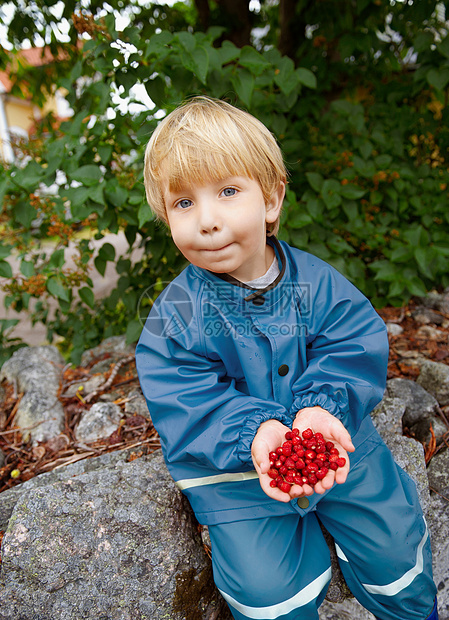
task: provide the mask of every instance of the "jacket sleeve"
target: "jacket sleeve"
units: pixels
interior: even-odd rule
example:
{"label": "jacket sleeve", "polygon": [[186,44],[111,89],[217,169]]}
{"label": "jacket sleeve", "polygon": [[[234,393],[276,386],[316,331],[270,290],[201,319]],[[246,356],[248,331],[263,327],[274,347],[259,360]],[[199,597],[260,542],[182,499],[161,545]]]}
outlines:
{"label": "jacket sleeve", "polygon": [[292,419],[287,409],[280,404],[249,396],[236,389],[234,380],[229,378],[222,363],[208,358],[202,349],[201,327],[202,323],[197,312],[190,312],[188,318],[182,316],[183,308],[161,302],[152,309],[136,349],[136,363],[140,382],[155,428],[160,436],[164,455],[168,463],[183,462],[197,462],[220,471],[229,472],[247,470],[250,463],[252,469],[251,445],[260,424],[269,419],[276,419],[291,427]]}
{"label": "jacket sleeve", "polygon": [[296,380],[293,387],[294,399],[290,412],[293,418],[301,408],[320,406],[339,418],[352,436],[356,433],[362,421],[382,399],[385,390],[388,355],[388,339],[385,324],[362,293],[332,267],[314,258],[308,266],[309,272],[305,279],[310,283],[307,296],[303,295],[302,313],[307,327],[307,356],[306,369]]}

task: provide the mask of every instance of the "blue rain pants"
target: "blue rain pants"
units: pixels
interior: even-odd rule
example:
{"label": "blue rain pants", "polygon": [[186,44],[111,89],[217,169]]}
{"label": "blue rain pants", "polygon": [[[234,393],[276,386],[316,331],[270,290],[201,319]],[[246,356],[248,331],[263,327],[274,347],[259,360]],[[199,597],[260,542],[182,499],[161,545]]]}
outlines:
{"label": "blue rain pants", "polygon": [[[319,525],[318,518],[334,538],[339,564],[349,588],[360,603],[380,620],[420,620],[438,618],[435,603],[436,588],[432,578],[430,539],[414,483],[406,473],[396,465],[384,442],[350,470],[346,483],[334,486],[317,504],[315,509],[302,517],[296,514],[235,522],[209,526],[212,548],[212,558],[215,582],[236,620],[317,620],[318,609],[325,596],[331,575],[329,550]],[[390,476],[380,475],[380,463],[382,472],[390,471]]]}

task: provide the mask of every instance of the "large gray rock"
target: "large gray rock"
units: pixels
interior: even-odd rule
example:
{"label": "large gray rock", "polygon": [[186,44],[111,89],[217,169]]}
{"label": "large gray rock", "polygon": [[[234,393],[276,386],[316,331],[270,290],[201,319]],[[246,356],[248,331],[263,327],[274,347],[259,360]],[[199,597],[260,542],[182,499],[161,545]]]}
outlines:
{"label": "large gray rock", "polygon": [[441,407],[444,406],[449,405],[449,366],[442,363],[425,360],[420,367],[420,375],[418,376],[417,383],[434,396]]}
{"label": "large gray rock", "polygon": [[402,423],[418,441],[428,443],[431,437],[430,426],[431,424],[437,438],[441,436],[448,430],[446,426],[439,416],[439,404],[435,397],[430,394],[420,385],[413,381],[399,378],[395,378],[387,381],[387,393],[389,397],[398,399],[405,404],[405,408],[402,418]]}
{"label": "large gray rock", "polygon": [[431,537],[433,556],[434,579],[438,590],[440,620],[447,620],[449,616],[449,502],[449,449],[439,452],[431,459],[428,469],[429,482],[431,491],[431,505],[428,517],[428,521],[432,536]]}
{"label": "large gray rock", "polygon": [[[81,366],[87,366],[97,359],[105,355],[105,353],[108,357],[108,367],[112,361],[115,361],[135,352],[135,345],[127,344],[125,335],[121,335],[119,336],[113,336],[106,339],[100,344],[97,346],[84,352],[81,359]],[[96,369],[91,372],[99,372],[102,370]]]}
{"label": "large gray rock", "polygon": [[41,441],[46,441],[58,435],[63,431],[65,418],[62,405],[58,399],[64,361],[55,346],[24,347],[16,351],[11,358],[4,363],[0,372],[0,382],[4,379],[14,384],[19,392],[23,392],[17,411],[14,422],[17,426],[23,429],[23,437],[26,441],[30,437],[34,445]]}
{"label": "large gray rock", "polygon": [[16,504],[3,540],[0,591],[0,620],[76,620],[87,618],[110,620],[226,620],[231,618],[226,605],[213,585],[210,562],[202,547],[196,521],[187,502],[172,481],[165,467],[161,453],[157,452],[131,462],[119,461],[113,466],[92,471],[22,494]]}
{"label": "large gray rock", "polygon": [[122,412],[120,408],[117,404],[104,402],[92,404],[90,409],[84,412],[75,431],[75,436],[78,441],[87,443],[92,442],[105,437],[109,437],[117,428],[122,417]]}

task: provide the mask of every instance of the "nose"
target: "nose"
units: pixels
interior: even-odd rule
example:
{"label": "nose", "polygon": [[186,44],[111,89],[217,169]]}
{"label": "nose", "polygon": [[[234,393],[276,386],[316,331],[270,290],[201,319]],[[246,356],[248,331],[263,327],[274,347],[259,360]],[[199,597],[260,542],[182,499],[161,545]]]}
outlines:
{"label": "nose", "polygon": [[198,212],[199,228],[202,234],[209,234],[220,231],[222,228],[222,220],[219,208],[214,205],[212,201],[205,201],[198,205]]}

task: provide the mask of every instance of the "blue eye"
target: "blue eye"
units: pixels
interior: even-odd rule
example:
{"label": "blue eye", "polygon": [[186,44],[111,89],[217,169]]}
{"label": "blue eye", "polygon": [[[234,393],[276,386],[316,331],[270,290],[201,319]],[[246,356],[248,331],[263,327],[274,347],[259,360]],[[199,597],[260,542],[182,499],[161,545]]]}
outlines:
{"label": "blue eye", "polygon": [[187,199],[181,199],[176,205],[182,209],[185,209],[189,207],[193,204],[191,200]]}
{"label": "blue eye", "polygon": [[237,191],[235,188],[230,187],[223,189],[223,195],[227,197],[230,197],[235,195]]}

